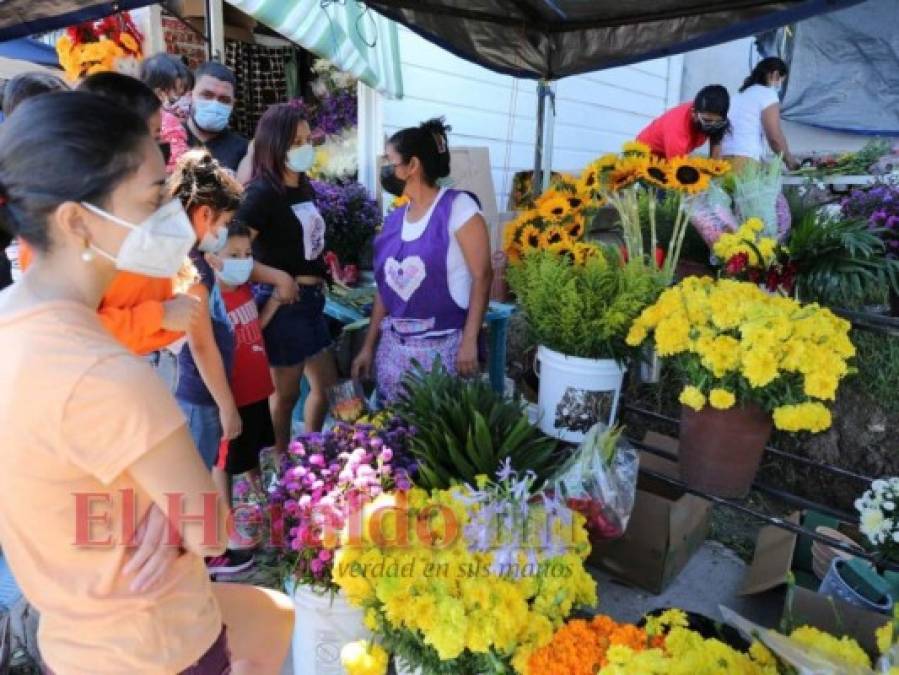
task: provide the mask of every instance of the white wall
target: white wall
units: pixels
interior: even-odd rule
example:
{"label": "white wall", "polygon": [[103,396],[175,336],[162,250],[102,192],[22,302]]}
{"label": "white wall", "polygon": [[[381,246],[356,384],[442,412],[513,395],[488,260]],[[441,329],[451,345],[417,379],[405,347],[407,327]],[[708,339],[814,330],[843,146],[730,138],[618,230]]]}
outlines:
{"label": "white wall", "polygon": [[[405,96],[402,100],[384,100],[383,105],[383,125],[386,136],[434,116],[444,116],[453,129],[450,140],[452,146],[488,146],[499,209],[505,210],[513,172],[533,168],[536,121],[536,82],[498,74],[454,56],[401,27],[400,40]],[[577,172],[603,152],[616,150],[677,99],[680,91],[681,58],[675,57],[560,80],[557,84],[557,112],[553,156],[553,169]]]}
{"label": "white wall", "polygon": [[[733,94],[737,92],[758,59],[752,60],[755,50],[752,37],[687,53],[684,57],[683,76],[681,94],[683,100],[689,100],[705,85],[722,84]],[[868,141],[869,137],[825,130],[784,120],[783,127],[791,150],[794,154],[838,152],[858,150]]]}

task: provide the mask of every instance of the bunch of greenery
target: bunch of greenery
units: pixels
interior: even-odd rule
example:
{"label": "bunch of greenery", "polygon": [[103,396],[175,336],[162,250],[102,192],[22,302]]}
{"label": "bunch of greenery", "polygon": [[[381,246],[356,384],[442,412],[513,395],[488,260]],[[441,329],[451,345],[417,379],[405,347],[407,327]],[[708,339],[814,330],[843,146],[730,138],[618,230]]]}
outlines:
{"label": "bunch of greenery", "polygon": [[832,306],[856,308],[868,303],[872,297],[880,297],[886,288],[899,289],[899,261],[887,258],[882,229],[870,225],[867,221],[829,214],[797,197],[789,197],[793,221],[792,228],[786,244],[790,259],[797,266],[797,289],[800,299],[806,302],[813,301]]}
{"label": "bunch of greenery", "polygon": [[602,245],[598,255],[591,258],[583,265],[573,265],[565,257],[542,252],[526,256],[522,263],[508,270],[507,278],[527,319],[532,338],[539,344],[566,355],[584,358],[626,360],[634,351],[625,344],[625,338],[632,322],[644,308],[655,301],[665,284],[663,274],[642,260],[633,260],[622,264],[618,251]]}
{"label": "bunch of greenery", "polygon": [[463,379],[450,376],[438,359],[428,371],[418,366],[406,376],[393,410],[410,426],[415,428],[410,450],[418,462],[416,484],[426,490],[443,489],[458,483],[475,485],[478,474],[492,476],[508,457],[513,467],[523,467],[535,473],[537,488],[553,473],[556,463],[557,440],[545,436],[529,422],[524,405],[520,400],[510,400],[493,390],[488,382],[478,379]]}
{"label": "bunch of greenery", "polygon": [[[657,238],[659,242],[670,242],[674,234],[674,228],[680,200],[676,193],[665,192],[663,198],[658,200],[654,191],[641,191],[638,196],[640,222],[643,229],[643,238],[646,243],[645,255],[655,255],[648,248],[651,237],[650,229],[649,202],[652,198],[656,200],[655,211]],[[681,259],[705,264],[709,264],[710,254],[709,248],[694,227],[688,227],[684,237]]]}

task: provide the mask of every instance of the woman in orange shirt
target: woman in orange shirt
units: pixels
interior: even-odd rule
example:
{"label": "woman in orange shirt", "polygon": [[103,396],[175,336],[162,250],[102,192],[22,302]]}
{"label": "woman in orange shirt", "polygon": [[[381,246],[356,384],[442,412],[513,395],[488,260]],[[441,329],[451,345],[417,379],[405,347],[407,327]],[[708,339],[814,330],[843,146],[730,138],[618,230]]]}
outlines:
{"label": "woman in orange shirt", "polygon": [[[95,310],[117,271],[140,258],[161,277],[172,277],[195,240],[193,229],[179,202],[165,202],[163,158],[141,118],[95,95],[76,92],[46,95],[26,102],[0,128],[0,223],[28,242],[35,256],[27,275],[0,295],[0,446],[4,467],[0,474],[0,544],[20,586],[41,614],[40,649],[49,670],[64,675],[279,674],[289,646],[293,613],[289,600],[281,594],[236,584],[210,584],[202,557],[222,553],[225,510],[216,501],[215,488],[193,445],[178,406],[149,367],[124,349],[100,324]],[[134,523],[159,510],[165,514],[179,535],[158,548],[148,562],[157,569],[147,585],[135,585],[130,574]],[[203,523],[184,524],[187,517],[203,514]]]}

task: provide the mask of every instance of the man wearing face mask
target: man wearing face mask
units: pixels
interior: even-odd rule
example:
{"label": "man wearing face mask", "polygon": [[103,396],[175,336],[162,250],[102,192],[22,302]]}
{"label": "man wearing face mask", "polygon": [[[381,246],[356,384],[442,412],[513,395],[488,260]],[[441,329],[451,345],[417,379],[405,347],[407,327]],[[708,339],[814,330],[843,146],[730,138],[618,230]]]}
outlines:
{"label": "man wearing face mask", "polygon": [[796,169],[799,165],[790,152],[780,121],[780,98],[788,73],[787,63],[776,57],[769,57],[760,61],[746,79],[739,91],[732,99],[730,111],[731,130],[724,136],[722,152],[737,171],[747,164],[761,162],[767,154],[768,148],[780,156],[789,169]]}
{"label": "man wearing face mask", "polygon": [[191,114],[185,125],[188,136],[189,147],[204,147],[223,166],[236,173],[241,161],[247,153],[248,140],[228,127],[235,99],[236,78],[230,69],[218,62],[208,62],[201,65],[195,72],[195,84],[192,94]]}
{"label": "man wearing face mask", "polygon": [[669,110],[654,120],[638,134],[637,140],[647,144],[655,156],[668,159],[680,156],[688,155],[708,141],[710,145],[710,156],[718,159],[721,155],[721,144],[724,133],[728,130],[729,94],[722,85],[710,85],[702,89],[692,102],[687,102]]}

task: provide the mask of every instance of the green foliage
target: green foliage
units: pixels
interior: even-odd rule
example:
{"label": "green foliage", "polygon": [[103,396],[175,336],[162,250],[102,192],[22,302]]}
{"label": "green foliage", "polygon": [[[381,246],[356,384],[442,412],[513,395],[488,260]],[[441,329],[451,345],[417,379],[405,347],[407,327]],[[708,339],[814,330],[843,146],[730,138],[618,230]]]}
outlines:
{"label": "green foliage", "polygon": [[857,354],[854,362],[858,371],[857,376],[848,381],[850,386],[857,387],[868,397],[889,412],[895,414],[899,413],[899,398],[896,394],[899,389],[899,337],[861,330],[854,330],[851,336],[852,341],[856,348]]}
{"label": "green foliage", "polygon": [[416,429],[410,449],[419,462],[417,484],[427,490],[444,489],[455,483],[475,484],[476,475],[483,474],[493,477],[507,456],[514,468],[535,471],[538,487],[553,473],[557,440],[546,437],[530,424],[523,403],[506,399],[483,380],[467,380],[449,376],[438,360],[429,372],[417,366],[404,380],[394,411],[408,424]]}
{"label": "green foliage", "polygon": [[847,219],[822,213],[819,209],[792,198],[790,202],[794,222],[786,244],[791,258],[797,265],[797,290],[802,301],[814,301],[831,306],[858,307],[875,294],[874,290],[886,288],[890,285],[899,289],[899,261],[886,258],[880,229],[871,227],[863,220]]}
{"label": "green foliage", "polygon": [[[655,210],[657,241],[666,251],[674,233],[674,227],[680,202],[680,195],[671,191],[666,191],[662,200],[656,202]],[[695,228],[688,226],[684,238],[681,259],[707,264],[710,257],[710,250]],[[638,197],[639,215],[647,257],[653,254],[648,250],[651,245],[649,203],[650,199],[656,199],[655,191],[639,191]]]}
{"label": "green foliage", "polygon": [[606,358],[623,360],[633,352],[623,342],[632,322],[646,306],[655,301],[663,286],[662,276],[639,260],[621,265],[617,251],[603,247],[603,255],[590,259],[583,265],[572,265],[564,258],[546,252],[529,255],[518,265],[508,269],[507,278],[528,321],[530,331],[537,343],[569,356],[596,359]]}

